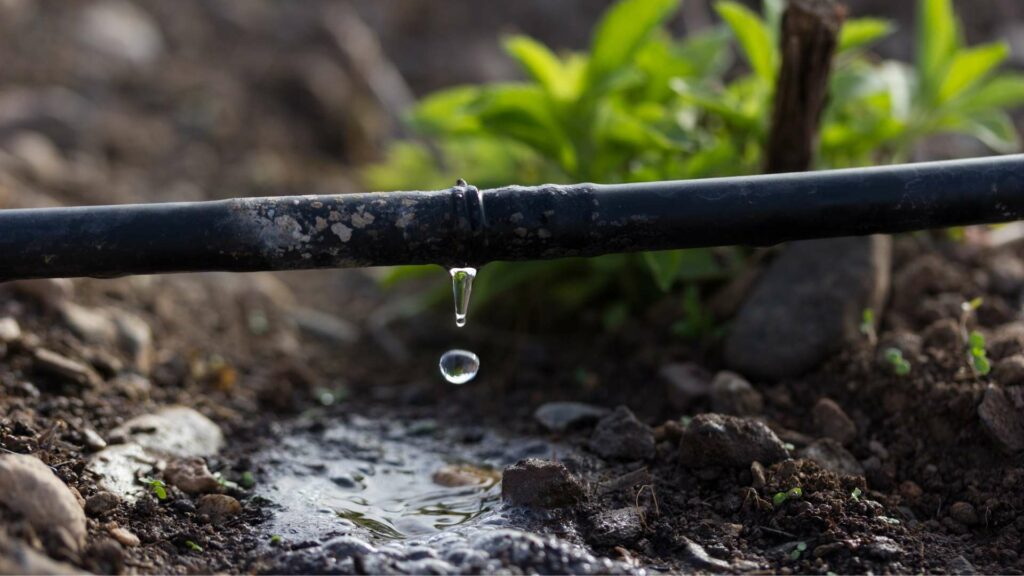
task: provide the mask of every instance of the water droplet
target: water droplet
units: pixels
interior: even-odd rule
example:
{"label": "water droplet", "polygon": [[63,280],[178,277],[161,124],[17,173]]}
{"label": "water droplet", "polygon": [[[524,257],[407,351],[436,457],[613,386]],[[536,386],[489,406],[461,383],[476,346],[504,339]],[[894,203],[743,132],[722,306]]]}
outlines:
{"label": "water droplet", "polygon": [[454,349],[443,354],[440,359],[439,365],[441,373],[448,382],[459,385],[467,383],[477,375],[480,366],[480,362],[478,356],[472,352],[466,350]]}
{"label": "water droplet", "polygon": [[456,325],[460,327],[465,325],[472,289],[473,281],[477,273],[477,269],[470,267],[463,268],[451,268],[450,272],[453,284],[453,291],[455,306],[455,315]]}

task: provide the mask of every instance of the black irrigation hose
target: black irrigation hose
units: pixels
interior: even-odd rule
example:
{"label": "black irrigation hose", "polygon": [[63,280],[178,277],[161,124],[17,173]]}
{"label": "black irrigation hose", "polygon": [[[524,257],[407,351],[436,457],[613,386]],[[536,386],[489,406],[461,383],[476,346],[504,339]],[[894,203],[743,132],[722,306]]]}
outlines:
{"label": "black irrigation hose", "polygon": [[0,210],[0,281],[36,277],[115,276],[131,274],[221,270],[242,271],[348,267],[406,264],[478,265],[492,260],[528,260],[634,251],[724,245],[769,245],[789,240],[910,231],[931,228],[1012,221],[1024,217],[1024,155],[818,172],[638,184],[508,187],[482,191],[462,183],[443,191],[231,199],[223,201],[35,209]]}

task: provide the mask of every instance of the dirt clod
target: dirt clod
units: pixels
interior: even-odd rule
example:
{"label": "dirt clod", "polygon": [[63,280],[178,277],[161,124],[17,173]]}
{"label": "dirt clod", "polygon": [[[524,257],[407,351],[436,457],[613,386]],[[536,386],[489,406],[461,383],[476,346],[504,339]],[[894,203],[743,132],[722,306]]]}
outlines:
{"label": "dirt clod", "polygon": [[231,517],[236,515],[241,512],[242,508],[238,500],[229,495],[221,494],[207,494],[199,498],[197,505],[197,509],[198,513],[208,517],[214,524],[218,524]]}
{"label": "dirt clod", "polygon": [[736,467],[748,467],[755,461],[770,465],[789,456],[782,442],[766,425],[759,421],[718,414],[702,414],[693,418],[680,440],[679,455],[681,464],[689,467],[698,468],[709,466]]}
{"label": "dirt clod", "polygon": [[589,445],[592,450],[604,458],[626,460],[649,459],[654,456],[655,448],[654,435],[650,428],[640,422],[630,410],[624,406],[618,406],[615,411],[602,418],[597,424],[590,439]]}
{"label": "dirt clod", "polygon": [[546,460],[526,459],[506,468],[502,475],[502,499],[512,505],[543,509],[553,509],[575,506],[585,500],[585,490],[581,482],[567,470],[563,464]]}
{"label": "dirt clod", "polygon": [[823,436],[830,438],[842,444],[848,444],[855,439],[857,432],[856,424],[834,400],[827,398],[822,398],[815,405],[812,413],[812,417],[816,428]]}

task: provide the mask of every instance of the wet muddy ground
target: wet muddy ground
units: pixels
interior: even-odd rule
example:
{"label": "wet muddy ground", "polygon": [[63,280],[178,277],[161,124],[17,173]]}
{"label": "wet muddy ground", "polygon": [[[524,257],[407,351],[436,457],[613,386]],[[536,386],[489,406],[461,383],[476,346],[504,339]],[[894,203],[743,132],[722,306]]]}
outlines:
{"label": "wet muddy ground", "polygon": [[[877,343],[857,339],[805,376],[771,382],[724,373],[720,341],[691,344],[671,335],[680,309],[668,300],[610,334],[589,316],[553,326],[523,297],[510,324],[471,312],[469,326],[457,330],[449,311],[418,306],[420,291],[448,284],[447,273],[383,293],[375,271],[179,276],[7,283],[0,292],[0,572],[88,570],[109,573],[440,573],[523,572],[1022,573],[1024,517],[1024,316],[1024,247],[922,234],[896,238],[888,306],[878,311]],[[246,195],[352,191],[358,188],[348,164],[388,133],[359,113],[365,101],[320,22],[320,6],[283,16],[271,3],[143,3],[141,11],[121,2],[101,2],[82,20],[63,2],[3,2],[3,54],[31,54],[0,67],[0,206],[211,198]],[[437,357],[452,347],[472,349],[483,362],[478,378],[462,386],[450,386],[438,374]],[[960,334],[965,326],[983,333],[994,371],[979,377],[967,365]],[[120,27],[132,44],[114,49],[96,27]],[[886,358],[886,349],[897,348],[912,370],[900,377]],[[964,320],[962,304],[980,296],[982,304]]]}

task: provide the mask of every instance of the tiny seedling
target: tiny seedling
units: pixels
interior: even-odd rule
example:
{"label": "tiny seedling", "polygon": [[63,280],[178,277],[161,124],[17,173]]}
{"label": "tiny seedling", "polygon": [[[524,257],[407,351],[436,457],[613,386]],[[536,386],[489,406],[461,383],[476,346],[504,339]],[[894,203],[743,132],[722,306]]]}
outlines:
{"label": "tiny seedling", "polygon": [[794,547],[789,556],[792,561],[796,561],[799,560],[802,554],[807,548],[806,542],[801,541],[796,543],[795,547]]}
{"label": "tiny seedling", "polygon": [[163,481],[156,479],[147,479],[142,480],[150,489],[153,494],[160,500],[166,500],[168,497],[166,486]]}
{"label": "tiny seedling", "polygon": [[972,331],[968,337],[968,355],[971,366],[975,374],[982,376],[987,375],[991,370],[991,363],[987,357],[986,348],[986,344],[984,336],[979,331]]}
{"label": "tiny seedling", "polygon": [[791,499],[799,499],[803,496],[802,488],[798,487],[793,487],[787,491],[775,493],[772,498],[772,502],[775,507],[779,506]]}
{"label": "tiny seedling", "polygon": [[876,345],[877,341],[876,320],[874,312],[872,308],[865,308],[862,312],[862,320],[859,328],[861,333],[865,335],[869,343],[872,347]]}
{"label": "tiny seedling", "polygon": [[194,552],[199,553],[203,552],[203,548],[191,540],[185,540],[185,544],[190,550]]}
{"label": "tiny seedling", "polygon": [[855,487],[853,491],[851,493],[851,498],[855,501],[859,502],[861,497],[863,493],[861,489],[859,487]]}
{"label": "tiny seedling", "polygon": [[275,534],[271,536],[270,540],[270,544],[274,546],[282,545],[283,541],[283,540],[282,536],[278,534]]}
{"label": "tiny seedling", "polygon": [[245,489],[250,489],[255,486],[256,482],[254,475],[251,471],[245,471],[241,476],[239,483],[240,486]]}
{"label": "tiny seedling", "polygon": [[909,374],[911,370],[911,364],[904,358],[901,350],[897,348],[889,348],[885,350],[885,358],[893,372],[898,376],[905,376]]}

